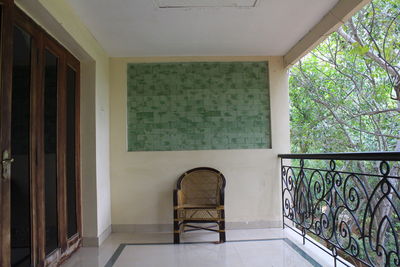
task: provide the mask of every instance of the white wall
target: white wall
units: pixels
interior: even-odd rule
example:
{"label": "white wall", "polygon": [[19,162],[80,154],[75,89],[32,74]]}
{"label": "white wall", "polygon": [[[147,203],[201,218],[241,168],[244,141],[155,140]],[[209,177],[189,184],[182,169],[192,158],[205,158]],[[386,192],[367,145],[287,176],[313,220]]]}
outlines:
{"label": "white wall", "polygon": [[[172,230],[169,226],[172,222],[172,191],[180,174],[193,167],[208,166],[220,170],[226,177],[227,181],[225,202],[227,227],[276,227],[280,225],[281,215],[280,198],[280,175],[278,153],[289,153],[289,117],[288,78],[287,73],[283,66],[283,57],[179,57],[177,58],[112,58],[110,64],[110,89],[111,131],[110,135],[111,151],[111,194],[113,231],[139,230]],[[127,152],[127,136],[126,121],[127,91],[126,64],[130,62],[219,61],[259,61],[264,60],[269,61],[271,106],[272,149],[242,150],[211,150],[189,151],[152,152]]]}

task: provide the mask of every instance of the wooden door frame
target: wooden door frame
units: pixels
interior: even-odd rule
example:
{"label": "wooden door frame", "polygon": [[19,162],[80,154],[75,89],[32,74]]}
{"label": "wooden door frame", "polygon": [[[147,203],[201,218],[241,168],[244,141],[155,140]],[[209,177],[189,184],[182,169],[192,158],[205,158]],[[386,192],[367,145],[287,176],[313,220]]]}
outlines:
{"label": "wooden door frame", "polygon": [[[13,0],[0,0],[0,3],[2,7],[1,26],[1,38],[0,51],[1,55],[0,72],[0,145],[0,160],[3,161],[3,152],[6,150],[11,151],[11,98],[12,76],[12,33],[13,29],[12,25],[13,9]],[[10,194],[10,180],[3,180],[3,164],[0,164],[0,248],[0,266],[10,266],[10,260],[11,247],[10,230],[11,230],[10,223],[11,219],[10,208],[11,201]]]}
{"label": "wooden door frame", "polygon": [[[58,227],[58,234],[59,248],[47,255],[45,249],[45,241],[42,245],[43,251],[40,251],[40,257],[43,261],[45,266],[52,264],[61,260],[63,253],[67,248],[65,225],[67,221],[66,218],[65,182],[66,171],[65,168],[65,143],[63,142],[65,134],[63,125],[65,120],[65,110],[64,112],[66,74],[65,61],[66,60],[65,49],[55,40],[46,34],[43,39],[42,55],[41,56],[44,63],[45,59],[45,51],[47,50],[58,58],[57,67],[57,138],[57,205]],[[41,209],[42,217],[41,221],[45,230],[45,191],[43,191],[41,202],[42,204]],[[40,140],[42,140],[43,144],[40,148],[44,149],[44,132],[42,132]],[[45,155],[44,151],[41,151],[43,159]],[[44,97],[44,92],[42,92],[40,96]],[[40,115],[44,119],[44,113]],[[44,84],[41,85],[42,89],[44,89]],[[44,131],[44,127],[40,129]]]}
{"label": "wooden door frame", "polygon": [[[76,190],[75,194],[76,202],[76,211],[77,229],[77,233],[67,240],[67,249],[65,255],[61,261],[65,261],[69,256],[81,246],[82,240],[82,210],[81,203],[82,205],[81,196],[80,157],[80,63],[75,57],[70,54],[68,54],[66,58],[66,71],[69,66],[76,73],[75,86],[75,136],[75,174]],[[65,90],[65,94],[64,96],[66,101],[66,96],[67,90]],[[65,128],[64,133],[66,133],[67,129],[65,124]],[[65,229],[66,234],[68,229]],[[64,143],[66,145],[66,138]],[[67,104],[65,100],[65,104]]]}
{"label": "wooden door frame", "polygon": [[[40,266],[57,265],[66,259],[76,250],[80,247],[82,238],[81,193],[80,169],[80,64],[78,60],[19,8],[14,5],[13,0],[0,0],[2,7],[1,48],[2,57],[0,75],[0,106],[1,110],[0,119],[0,160],[4,150],[8,149],[12,156],[11,145],[12,80],[13,52],[13,34],[14,24],[32,36],[31,51],[30,115],[30,192],[31,214],[31,266]],[[46,256],[45,197],[45,184],[44,169],[45,165],[44,136],[44,72],[45,50],[49,51],[58,57],[57,88],[57,178],[57,207],[59,248]],[[77,233],[68,240],[67,233],[66,146],[66,75],[67,65],[76,71],[75,100],[75,168],[76,190]],[[4,180],[0,177],[0,266],[11,266],[11,191],[10,180]],[[3,171],[0,163],[0,176]]]}
{"label": "wooden door frame", "polygon": [[41,145],[39,137],[43,123],[40,117],[38,107],[41,107],[40,89],[41,79],[40,71],[42,67],[39,55],[39,50],[42,45],[42,36],[40,33],[40,28],[22,11],[14,6],[13,27],[16,26],[20,28],[31,36],[31,66],[30,89],[30,140],[29,144],[30,148],[29,158],[30,164],[30,200],[31,212],[30,216],[31,226],[31,264],[35,264],[39,261],[38,257],[39,253],[39,245],[42,240],[42,226],[39,222],[39,217],[38,208],[40,205],[38,197],[41,193],[41,184],[43,180],[42,158],[39,154],[40,145]]}

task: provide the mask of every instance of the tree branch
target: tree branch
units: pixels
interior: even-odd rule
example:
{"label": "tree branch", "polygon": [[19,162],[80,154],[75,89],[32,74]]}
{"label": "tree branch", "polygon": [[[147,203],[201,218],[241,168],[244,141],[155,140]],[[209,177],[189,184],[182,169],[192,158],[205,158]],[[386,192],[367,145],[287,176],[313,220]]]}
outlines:
{"label": "tree branch", "polygon": [[365,115],[374,115],[383,113],[394,112],[399,112],[400,114],[400,110],[398,109],[388,109],[386,110],[381,110],[373,111],[357,114],[351,117],[352,118],[354,118]]}
{"label": "tree branch", "polygon": [[[366,55],[380,66],[386,70],[387,72],[393,76],[397,77],[400,75],[399,74],[396,69],[392,66],[386,61],[377,55],[375,55],[370,49],[366,54]],[[338,34],[345,39],[348,43],[353,44],[358,43],[362,46],[363,44],[358,42],[345,32],[344,31],[341,27],[337,31]]]}
{"label": "tree branch", "polygon": [[356,131],[359,131],[376,136],[382,136],[396,139],[400,139],[400,136],[396,136],[384,134],[382,134],[371,132],[361,129],[359,129],[350,125],[341,119],[339,117],[332,109],[328,104],[323,101],[322,101],[319,99],[314,99],[316,102],[321,104],[325,106],[330,112],[334,117],[337,122],[347,127]]}

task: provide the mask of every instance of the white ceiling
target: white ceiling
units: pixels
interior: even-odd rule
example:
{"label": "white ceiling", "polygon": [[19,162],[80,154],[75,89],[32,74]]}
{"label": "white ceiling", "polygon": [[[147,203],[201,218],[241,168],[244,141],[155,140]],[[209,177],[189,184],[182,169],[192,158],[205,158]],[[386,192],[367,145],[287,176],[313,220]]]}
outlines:
{"label": "white ceiling", "polygon": [[[114,57],[169,56],[220,56],[283,55],[305,35],[339,0],[259,0],[255,1],[239,0],[96,0],[67,0],[71,5],[95,37],[109,54]],[[241,7],[252,3],[256,3],[254,7]]]}
{"label": "white ceiling", "polygon": [[158,0],[158,6],[162,8],[181,8],[202,7],[253,7],[257,4],[257,0]]}

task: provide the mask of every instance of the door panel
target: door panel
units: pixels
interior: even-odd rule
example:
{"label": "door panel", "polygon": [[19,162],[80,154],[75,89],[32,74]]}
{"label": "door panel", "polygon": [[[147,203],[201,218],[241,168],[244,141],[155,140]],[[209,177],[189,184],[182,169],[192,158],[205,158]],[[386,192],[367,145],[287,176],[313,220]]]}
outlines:
{"label": "door panel", "polygon": [[58,200],[57,163],[57,113],[58,107],[57,103],[58,97],[58,67],[59,61],[58,57],[45,48],[44,63],[44,140],[45,174],[45,237],[46,256],[59,247],[58,228]]}
{"label": "door panel", "polygon": [[10,136],[11,132],[11,90],[12,56],[12,16],[13,10],[12,1],[8,0],[0,0],[1,12],[1,18],[0,22],[1,26],[0,35],[0,43],[1,41],[0,51],[0,135],[0,206],[0,266],[10,266],[10,170],[11,161],[4,162],[12,158],[10,154],[11,150]]}
{"label": "door panel", "polygon": [[76,88],[76,71],[69,66],[67,66],[66,87],[67,114],[66,141],[66,156],[67,200],[67,212],[68,224],[67,230],[68,238],[72,237],[78,232],[77,223],[76,184],[76,176],[75,169],[76,171],[75,153],[76,155],[75,144],[76,140],[75,133],[75,110],[76,102],[75,104]]}
{"label": "door panel", "polygon": [[31,214],[30,209],[31,205],[30,162],[30,122],[31,78],[31,59],[32,41],[31,37],[28,33],[15,25],[13,37],[14,38],[13,47],[13,74],[12,99],[11,142],[11,150],[13,154],[14,160],[11,171],[12,174],[11,179],[11,260],[12,266],[30,266],[31,260]]}

